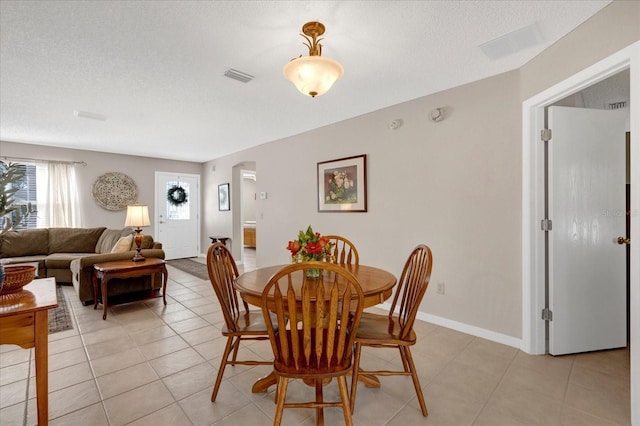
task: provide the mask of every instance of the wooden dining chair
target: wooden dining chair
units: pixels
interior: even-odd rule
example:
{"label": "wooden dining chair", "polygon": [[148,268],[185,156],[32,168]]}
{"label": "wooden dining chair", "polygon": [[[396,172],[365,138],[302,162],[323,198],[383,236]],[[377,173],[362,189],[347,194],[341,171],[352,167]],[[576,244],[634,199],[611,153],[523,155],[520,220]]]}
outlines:
{"label": "wooden dining chair", "polygon": [[[346,426],[352,424],[346,375],[351,374],[354,338],[364,305],[364,296],[357,278],[339,265],[326,262],[311,261],[288,265],[272,276],[262,294],[262,307],[274,355],[274,372],[277,376],[275,425],[280,425],[284,408],[316,408],[316,425],[324,424],[323,409],[329,407],[342,407]],[[289,379],[301,379],[315,386],[315,401],[289,403],[285,402]],[[332,378],[337,379],[341,401],[323,401],[323,383]],[[320,269],[320,276],[316,278],[306,278],[307,269]]]}
{"label": "wooden dining chair", "polygon": [[[363,313],[360,324],[356,334],[353,373],[350,400],[351,411],[353,412],[355,404],[357,387],[359,376],[363,374],[380,376],[399,375],[407,375],[412,377],[416,393],[419,401],[423,416],[427,416],[428,412],[410,349],[417,341],[417,336],[413,329],[413,325],[422,299],[428,287],[432,266],[432,254],[430,248],[422,244],[414,248],[406,262],[388,315],[378,315],[370,313]],[[363,346],[378,348],[398,348],[404,369],[400,371],[379,370],[375,371],[366,371],[361,369],[360,364],[361,352]]]}
{"label": "wooden dining chair", "polygon": [[[210,401],[215,401],[224,373],[225,368],[227,364],[236,365],[270,365],[273,361],[251,360],[236,360],[241,340],[267,340],[269,337],[262,312],[258,310],[250,311],[246,302],[242,301],[244,309],[241,311],[237,293],[234,287],[234,281],[239,276],[235,260],[222,242],[216,242],[209,247],[207,255],[207,267],[210,280],[221,307],[226,325],[222,329],[222,335],[227,337],[227,341]],[[231,360],[228,359],[233,349],[233,354]]]}
{"label": "wooden dining chair", "polygon": [[348,264],[359,265],[359,257],[358,252],[354,244],[349,240],[344,237],[336,235],[328,235],[326,236],[333,245],[332,254],[335,260],[335,263],[342,264]]}

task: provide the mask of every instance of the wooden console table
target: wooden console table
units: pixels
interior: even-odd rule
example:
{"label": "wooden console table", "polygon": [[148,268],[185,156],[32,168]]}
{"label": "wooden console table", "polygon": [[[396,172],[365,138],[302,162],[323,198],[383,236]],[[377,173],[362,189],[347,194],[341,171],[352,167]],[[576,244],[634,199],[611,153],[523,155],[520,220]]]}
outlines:
{"label": "wooden console table", "polygon": [[20,291],[0,295],[0,344],[15,344],[25,349],[35,347],[36,388],[38,425],[48,425],[48,310],[58,306],[55,278],[46,278],[34,280]]}
{"label": "wooden console table", "polygon": [[103,307],[103,320],[106,320],[108,305],[108,285],[110,279],[117,278],[129,278],[150,275],[152,289],[154,286],[155,278],[155,274],[159,272],[163,277],[163,283],[162,292],[164,305],[166,305],[166,289],[168,278],[168,274],[164,260],[156,258],[147,258],[143,261],[134,262],[131,260],[127,260],[99,263],[94,265],[93,283],[94,291],[94,309],[96,309],[98,304],[98,297],[100,294]]}

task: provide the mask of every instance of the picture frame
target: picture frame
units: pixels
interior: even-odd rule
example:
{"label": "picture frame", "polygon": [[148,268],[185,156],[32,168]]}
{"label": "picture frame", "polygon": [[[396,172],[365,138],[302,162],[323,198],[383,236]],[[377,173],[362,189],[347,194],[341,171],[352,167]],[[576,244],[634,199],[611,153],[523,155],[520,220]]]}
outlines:
{"label": "picture frame", "polygon": [[320,162],[317,163],[317,182],[318,212],[367,212],[366,154]]}
{"label": "picture frame", "polygon": [[229,190],[230,184],[228,183],[218,185],[218,203],[219,211],[230,211],[230,192]]}

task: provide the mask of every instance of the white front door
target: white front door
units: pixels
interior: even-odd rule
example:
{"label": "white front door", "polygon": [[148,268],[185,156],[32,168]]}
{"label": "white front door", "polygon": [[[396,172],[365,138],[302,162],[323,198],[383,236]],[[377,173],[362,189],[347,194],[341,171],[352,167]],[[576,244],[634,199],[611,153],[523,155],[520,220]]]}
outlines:
{"label": "white front door", "polygon": [[626,283],[626,247],[617,243],[617,236],[626,236],[625,179],[625,133],[628,110],[599,110],[563,107],[548,107],[549,127],[553,132],[549,145],[549,216],[552,221],[549,249],[549,305],[553,315],[549,325],[549,353],[557,355],[623,347],[627,344]]}
{"label": "white front door", "polygon": [[156,172],[155,176],[156,198],[156,221],[156,229],[155,233],[158,237],[158,241],[162,243],[166,259],[171,259],[195,257],[200,253],[199,245],[199,187],[200,175],[177,174],[162,172]]}

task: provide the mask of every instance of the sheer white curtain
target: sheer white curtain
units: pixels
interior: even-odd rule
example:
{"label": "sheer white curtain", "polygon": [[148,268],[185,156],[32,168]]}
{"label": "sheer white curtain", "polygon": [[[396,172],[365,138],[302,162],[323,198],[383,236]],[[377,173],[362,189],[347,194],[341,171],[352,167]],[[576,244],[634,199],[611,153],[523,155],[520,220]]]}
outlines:
{"label": "sheer white curtain", "polygon": [[47,195],[46,200],[48,215],[49,227],[82,227],[76,175],[74,164],[58,163],[48,163]]}
{"label": "sheer white curtain", "polygon": [[36,163],[36,179],[37,221],[37,228],[44,228],[49,227],[49,221],[48,182],[48,163]]}

